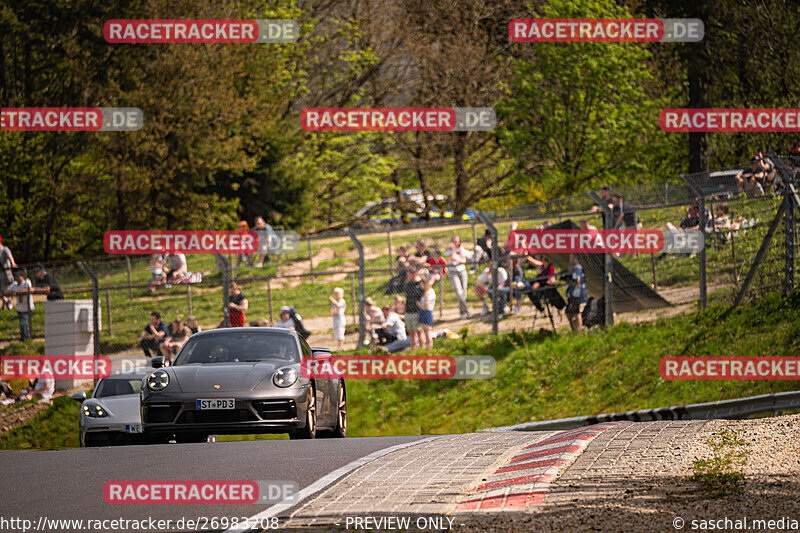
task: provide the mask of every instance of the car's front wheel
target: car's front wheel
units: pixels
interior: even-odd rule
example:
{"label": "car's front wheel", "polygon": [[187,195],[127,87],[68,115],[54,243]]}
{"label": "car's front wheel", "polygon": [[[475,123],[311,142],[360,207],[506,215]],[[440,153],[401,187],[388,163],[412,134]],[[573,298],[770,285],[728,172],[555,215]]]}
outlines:
{"label": "car's front wheel", "polygon": [[300,439],[314,439],[316,436],[316,423],[317,419],[316,404],[316,397],[314,385],[312,383],[308,389],[308,398],[306,406],[306,424],[304,428],[290,432],[289,436],[291,440]]}

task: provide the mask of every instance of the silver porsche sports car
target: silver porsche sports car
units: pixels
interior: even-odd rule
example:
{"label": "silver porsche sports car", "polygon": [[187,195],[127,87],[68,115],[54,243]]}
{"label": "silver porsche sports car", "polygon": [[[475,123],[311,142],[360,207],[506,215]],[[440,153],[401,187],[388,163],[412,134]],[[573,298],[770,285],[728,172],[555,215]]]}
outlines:
{"label": "silver porsche sports car", "polygon": [[203,442],[211,434],[289,433],[290,438],[345,437],[347,420],[345,382],[339,379],[309,379],[301,376],[300,363],[304,358],[330,358],[330,350],[311,347],[292,329],[253,327],[216,329],[193,334],[180,350],[171,366],[154,370],[143,380],[141,398],[141,417],[145,434],[153,440],[174,438],[179,442]]}
{"label": "silver porsche sports car", "polygon": [[103,446],[121,444],[139,444],[145,442],[141,425],[139,400],[142,380],[154,370],[150,367],[141,367],[125,372],[117,372],[98,381],[91,398],[87,399],[85,392],[78,392],[71,397],[77,401],[81,402],[79,427],[81,447]]}

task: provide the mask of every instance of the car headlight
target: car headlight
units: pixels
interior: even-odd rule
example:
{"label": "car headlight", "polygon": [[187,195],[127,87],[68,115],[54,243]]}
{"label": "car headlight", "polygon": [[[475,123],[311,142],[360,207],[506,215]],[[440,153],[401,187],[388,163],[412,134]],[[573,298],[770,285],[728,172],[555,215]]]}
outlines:
{"label": "car headlight", "polygon": [[297,380],[299,375],[296,369],[292,367],[284,367],[276,371],[273,376],[273,383],[277,386],[283,388],[289,387],[294,384]]}
{"label": "car headlight", "polygon": [[147,377],[146,384],[148,389],[152,391],[160,391],[164,389],[168,385],[169,381],[169,374],[165,371],[160,369],[153,372]]}
{"label": "car headlight", "polygon": [[82,406],[82,411],[85,416],[92,418],[100,418],[109,416],[107,411],[100,405],[95,403],[89,402],[84,402]]}

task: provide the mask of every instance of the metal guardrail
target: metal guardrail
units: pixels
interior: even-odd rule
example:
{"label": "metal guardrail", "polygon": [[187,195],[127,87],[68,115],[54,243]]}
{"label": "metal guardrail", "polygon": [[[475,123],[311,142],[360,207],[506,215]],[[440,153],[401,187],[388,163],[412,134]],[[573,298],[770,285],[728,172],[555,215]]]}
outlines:
{"label": "metal guardrail", "polygon": [[482,432],[533,431],[564,430],[613,421],[630,421],[639,422],[663,420],[691,420],[736,419],[788,410],[800,409],[800,391],[791,391],[722,401],[626,412],[560,419],[526,423],[510,426],[483,429]]}

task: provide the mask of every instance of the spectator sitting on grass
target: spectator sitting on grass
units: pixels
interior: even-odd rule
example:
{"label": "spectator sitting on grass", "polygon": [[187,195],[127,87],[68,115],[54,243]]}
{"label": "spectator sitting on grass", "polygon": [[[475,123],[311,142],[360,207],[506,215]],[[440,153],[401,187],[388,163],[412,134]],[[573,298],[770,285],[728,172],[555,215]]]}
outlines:
{"label": "spectator sitting on grass", "polygon": [[5,295],[6,290],[14,281],[14,269],[17,268],[12,252],[8,247],[2,244],[2,239],[0,236],[0,303],[2,303],[2,308],[7,308],[11,310],[13,305],[11,299],[7,299]]}
{"label": "spectator sitting on grass", "polygon": [[[296,329],[294,322],[291,316],[291,308],[288,306],[283,306],[280,310],[280,320],[275,323],[274,327],[280,328],[291,329]],[[296,313],[296,315],[301,321],[300,315]]]}
{"label": "spectator sitting on grass", "polygon": [[55,381],[54,377],[49,369],[45,368],[41,375],[30,384],[28,388],[21,390],[19,396],[19,400],[22,401],[34,399],[40,400],[49,403],[55,392]]}
{"label": "spectator sitting on grass", "polygon": [[181,281],[187,273],[187,263],[185,255],[181,253],[171,253],[166,256],[165,261],[168,267],[168,271],[166,275],[166,283],[175,283]]}
{"label": "spectator sitting on grass", "polygon": [[43,294],[47,294],[47,301],[59,300],[64,298],[63,293],[59,285],[52,274],[47,272],[42,264],[37,264],[34,270],[36,280],[34,283],[35,288],[33,290],[34,293]]}
{"label": "spectator sitting on grass", "polygon": [[385,317],[385,320],[376,331],[378,335],[378,343],[381,345],[386,345],[394,342],[398,340],[406,340],[405,326],[401,317],[391,306],[385,306],[381,309]]}
{"label": "spectator sitting on grass", "polygon": [[[376,330],[383,322],[385,318],[380,307],[378,307],[372,298],[369,297],[364,300],[364,322],[366,326],[366,331],[369,335],[372,341],[377,341],[377,335]],[[365,339],[365,343],[369,343],[369,339]]]}
{"label": "spectator sitting on grass", "polygon": [[14,394],[9,384],[5,382],[1,377],[0,379],[0,405],[8,405],[16,402],[18,396]]}
{"label": "spectator sitting on grass", "polygon": [[6,289],[5,294],[6,298],[12,296],[16,299],[16,309],[18,316],[20,332],[20,341],[24,342],[31,337],[30,323],[34,308],[34,303],[32,295],[33,290],[30,280],[26,278],[23,270],[18,270],[15,274],[15,281]]}
{"label": "spectator sitting on grass", "polygon": [[165,360],[169,365],[173,360],[175,355],[185,343],[192,334],[190,329],[184,325],[183,321],[179,317],[173,321],[171,334],[160,344],[160,349]]}
{"label": "spectator sitting on grass", "polygon": [[146,357],[149,358],[160,353],[160,345],[170,334],[166,325],[161,321],[161,317],[159,311],[153,311],[150,315],[150,321],[143,329],[140,339],[140,345]]}
{"label": "spectator sitting on grass", "polygon": [[150,259],[151,271],[151,279],[148,283],[148,293],[152,294],[157,286],[164,285],[166,282],[167,277],[164,268],[164,262],[162,254],[153,254]]}
{"label": "spectator sitting on grass", "polygon": [[195,315],[188,315],[186,319],[186,326],[191,330],[192,334],[198,333],[201,329],[198,323],[197,319]]}

